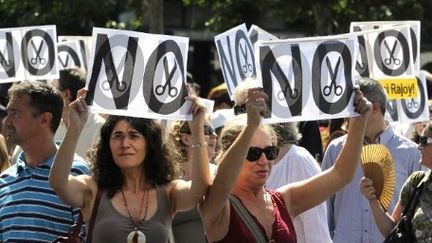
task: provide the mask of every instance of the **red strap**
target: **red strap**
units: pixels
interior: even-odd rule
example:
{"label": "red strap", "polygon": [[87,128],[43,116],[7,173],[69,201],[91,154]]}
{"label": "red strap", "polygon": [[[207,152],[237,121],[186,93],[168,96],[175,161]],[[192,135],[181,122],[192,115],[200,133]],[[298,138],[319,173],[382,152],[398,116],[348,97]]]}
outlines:
{"label": "red strap", "polygon": [[99,205],[102,192],[103,191],[98,188],[97,194],[96,196],[92,211],[91,218],[90,218],[88,230],[86,239],[87,243],[91,243],[92,241],[92,234],[93,228],[95,221]]}

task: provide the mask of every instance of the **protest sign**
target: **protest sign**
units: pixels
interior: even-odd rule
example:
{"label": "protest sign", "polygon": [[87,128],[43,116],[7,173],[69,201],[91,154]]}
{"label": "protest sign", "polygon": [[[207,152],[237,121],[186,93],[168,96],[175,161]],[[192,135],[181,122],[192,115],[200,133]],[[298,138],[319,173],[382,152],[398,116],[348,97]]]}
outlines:
{"label": "protest sign", "polygon": [[72,67],[78,67],[85,68],[84,65],[84,58],[81,51],[80,42],[78,41],[64,41],[66,42],[61,42],[57,44],[58,49],[58,53],[59,69],[61,70]]}
{"label": "protest sign", "polygon": [[31,80],[53,79],[58,77],[56,38],[56,27],[53,25],[40,26],[0,29],[0,80],[4,83],[9,82]]}
{"label": "protest sign", "polygon": [[272,114],[266,117],[268,123],[304,120],[314,120],[353,116],[356,114],[352,105],[353,93],[353,80],[354,64],[357,59],[358,51],[358,43],[355,35],[341,37],[326,37],[293,39],[262,42],[260,46],[259,57],[262,76],[262,85],[269,98],[268,104]]}
{"label": "protest sign", "polygon": [[86,96],[86,101],[91,107],[92,111],[117,115],[164,119],[191,119],[191,115],[187,114],[191,104],[183,99],[187,96],[186,81],[186,66],[189,38],[163,35],[158,35],[132,31],[117,30],[98,28],[93,28],[93,43],[90,69],[88,73],[86,86],[89,91]]}
{"label": "protest sign", "polygon": [[216,45],[223,75],[231,100],[233,100],[233,93],[236,86],[245,79],[247,78],[256,76],[256,70],[254,52],[245,24],[242,24],[218,35],[214,37]]}

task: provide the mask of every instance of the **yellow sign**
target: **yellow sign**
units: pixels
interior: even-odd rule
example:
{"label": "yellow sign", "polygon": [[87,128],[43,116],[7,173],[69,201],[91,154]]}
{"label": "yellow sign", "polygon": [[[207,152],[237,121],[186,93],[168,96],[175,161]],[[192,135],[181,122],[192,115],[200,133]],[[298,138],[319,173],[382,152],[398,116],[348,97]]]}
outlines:
{"label": "yellow sign", "polygon": [[387,98],[390,99],[400,99],[413,98],[417,98],[418,94],[418,90],[417,79],[414,77],[404,77],[406,78],[379,79],[380,84],[381,83],[385,90],[387,94]]}

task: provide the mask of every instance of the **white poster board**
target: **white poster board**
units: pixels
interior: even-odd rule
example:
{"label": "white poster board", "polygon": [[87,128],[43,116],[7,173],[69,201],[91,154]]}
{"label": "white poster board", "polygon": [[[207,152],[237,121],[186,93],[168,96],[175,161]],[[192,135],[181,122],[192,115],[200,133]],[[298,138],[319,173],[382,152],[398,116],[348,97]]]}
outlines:
{"label": "white poster board", "polygon": [[163,119],[192,119],[189,113],[190,103],[183,99],[187,96],[186,79],[186,68],[189,39],[184,37],[149,34],[140,32],[108,29],[93,28],[93,43],[90,69],[88,73],[86,87],[89,91],[86,96],[86,100],[92,111],[116,115]]}
{"label": "white poster board", "polygon": [[228,93],[233,101],[233,93],[236,86],[245,79],[251,77],[256,77],[256,72],[255,61],[253,46],[249,38],[248,32],[245,24],[242,24],[218,35],[214,37],[219,59],[224,79],[227,85]]}
{"label": "white poster board", "polygon": [[81,50],[80,43],[79,41],[65,41],[57,44],[58,51],[58,55],[59,69],[61,70],[72,67],[78,67],[86,69],[85,68],[85,58],[82,54]]}
{"label": "white poster board", "polygon": [[353,104],[353,82],[354,64],[357,59],[358,49],[357,39],[355,35],[341,37],[325,37],[296,39],[262,42],[260,46],[259,58],[264,92],[271,98],[268,104],[272,114],[266,117],[266,122],[271,123],[303,120],[316,120],[355,116]]}
{"label": "white poster board", "polygon": [[0,83],[19,81],[54,79],[59,77],[57,63],[57,37],[55,24],[54,25],[38,26],[14,28],[4,29],[0,29]]}

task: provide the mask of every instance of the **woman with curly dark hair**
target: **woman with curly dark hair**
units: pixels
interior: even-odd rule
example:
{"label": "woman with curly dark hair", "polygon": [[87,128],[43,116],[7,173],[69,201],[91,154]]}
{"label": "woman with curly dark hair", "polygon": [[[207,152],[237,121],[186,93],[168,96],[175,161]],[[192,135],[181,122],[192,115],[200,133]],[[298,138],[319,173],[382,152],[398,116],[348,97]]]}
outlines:
{"label": "woman with curly dark hair", "polygon": [[92,242],[167,242],[172,219],[177,212],[189,210],[195,207],[202,199],[208,188],[210,180],[205,138],[204,131],[205,107],[198,103],[196,97],[190,96],[186,98],[192,101],[192,110],[193,120],[189,122],[191,134],[190,147],[192,151],[191,157],[193,174],[190,181],[175,180],[173,164],[167,157],[162,138],[162,126],[156,121],[147,119],[118,116],[109,117],[101,130],[100,141],[96,151],[93,172],[93,176],[68,176],[75,148],[80,134],[88,116],[87,106],[83,98],[85,91],[80,91],[79,98],[69,105],[69,113],[70,123],[64,139],[57,153],[49,178],[51,185],[60,198],[69,204],[80,208],[85,222],[89,222],[98,190],[102,191],[99,205],[93,229],[92,234]]}

